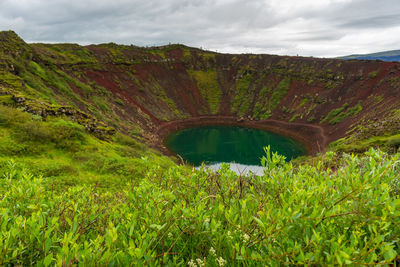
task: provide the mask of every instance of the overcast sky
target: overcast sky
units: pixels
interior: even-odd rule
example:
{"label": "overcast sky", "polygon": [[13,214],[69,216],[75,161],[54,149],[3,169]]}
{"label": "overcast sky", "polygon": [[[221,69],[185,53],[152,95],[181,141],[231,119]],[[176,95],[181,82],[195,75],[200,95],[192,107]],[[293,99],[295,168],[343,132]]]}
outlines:
{"label": "overcast sky", "polygon": [[400,0],[0,0],[0,30],[13,30],[28,42],[72,42],[84,44],[112,42],[145,46],[179,43],[221,52],[240,53],[263,53],[285,55],[317,56],[326,57],[400,49]]}

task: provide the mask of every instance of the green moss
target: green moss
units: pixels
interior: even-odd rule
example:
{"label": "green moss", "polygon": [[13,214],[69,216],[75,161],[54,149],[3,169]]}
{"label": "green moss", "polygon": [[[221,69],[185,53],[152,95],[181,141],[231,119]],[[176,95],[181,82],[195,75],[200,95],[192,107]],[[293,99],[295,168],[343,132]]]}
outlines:
{"label": "green moss", "polygon": [[272,88],[267,86],[263,86],[259,92],[257,99],[256,97],[256,102],[253,111],[253,117],[259,119],[267,119],[271,116],[271,112],[269,109],[269,97],[271,94],[273,90]]}
{"label": "green moss", "polygon": [[192,70],[188,71],[189,74],[196,82],[201,95],[208,104],[211,112],[211,114],[217,114],[218,112],[221,99],[222,92],[219,86],[217,73],[215,69],[209,69],[206,71],[194,71]]}
{"label": "green moss", "polygon": [[120,98],[116,98],[115,101],[118,105],[123,106],[125,106],[125,102],[121,99]]}
{"label": "green moss", "polygon": [[0,84],[2,84],[8,87],[10,87],[16,89],[21,89],[23,82],[23,80],[19,77],[9,72],[1,71],[0,69]]}
{"label": "green moss", "polygon": [[71,77],[71,76],[64,72],[59,70],[58,70],[55,72],[59,75],[69,83],[74,85],[81,90],[86,93],[93,93],[93,91],[94,91],[92,87],[82,82],[76,78]]}
{"label": "green moss", "polygon": [[29,72],[24,72],[20,75],[23,79],[26,88],[25,92],[29,95],[34,97],[37,96],[44,100],[46,100],[50,102],[54,102],[54,97],[55,95],[53,90],[52,90],[48,87],[44,85],[43,81],[31,73]]}
{"label": "green moss", "polygon": [[332,89],[336,88],[338,84],[335,82],[331,80],[329,80],[329,81],[325,83],[325,89]]}
{"label": "green moss", "polygon": [[347,152],[359,153],[364,152],[368,150],[372,147],[378,147],[383,150],[392,153],[396,153],[400,147],[400,137],[399,133],[394,135],[378,136],[374,136],[369,138],[347,142],[349,141],[345,138],[337,140],[328,145],[328,149],[336,151]]}
{"label": "green moss", "polygon": [[232,100],[232,111],[237,112],[239,116],[243,116],[247,113],[248,113],[252,99],[251,94],[249,94],[250,86],[253,79],[254,78],[252,72],[248,68],[244,68],[237,74],[241,77],[236,81],[235,95]]}
{"label": "green moss", "polygon": [[271,90],[267,87],[265,86],[263,87],[262,88],[259,93],[259,97],[260,97],[264,98],[268,96],[266,95],[269,94]]}
{"label": "green moss", "polygon": [[282,98],[286,95],[289,90],[290,86],[290,77],[285,77],[287,78],[282,79],[272,93],[272,95],[269,102],[269,110],[272,111],[278,106]]}
{"label": "green moss", "polygon": [[75,65],[73,64],[86,65],[96,65],[99,63],[94,56],[91,51],[84,47],[80,46],[76,44],[31,44],[31,47],[38,52],[43,60],[52,64]]}
{"label": "green moss", "polygon": [[349,117],[357,115],[362,109],[362,107],[360,103],[352,107],[348,108],[349,105],[346,102],[342,107],[335,109],[328,113],[328,114],[322,121],[321,119],[321,123],[329,122],[329,124],[336,124]]}
{"label": "green moss", "polygon": [[303,99],[302,99],[301,103],[298,105],[296,109],[298,109],[305,105],[309,100],[309,98],[305,98]]}
{"label": "green moss", "polygon": [[307,121],[312,123],[313,122],[316,120],[315,116],[312,116],[308,118]]}
{"label": "green moss", "polygon": [[331,124],[335,124],[339,123],[343,120],[349,117],[351,117],[357,115],[362,109],[362,107],[360,103],[358,103],[358,104],[354,106],[349,108],[345,111],[340,113],[328,122]]}
{"label": "green moss", "polygon": [[13,105],[15,103],[13,99],[12,95],[0,95],[0,104],[7,105]]}
{"label": "green moss", "polygon": [[193,57],[190,50],[186,49],[183,50],[183,55],[181,59],[181,61],[187,64],[191,63],[193,59]]}
{"label": "green moss", "polygon": [[202,60],[202,61],[206,61],[214,63],[216,62],[216,55],[215,53],[207,52],[202,52],[201,54],[200,52],[200,56]]}
{"label": "green moss", "polygon": [[378,75],[379,71],[373,71],[369,73],[368,76],[370,79],[375,79]]}
{"label": "green moss", "polygon": [[344,109],[348,107],[348,103],[345,103],[343,106],[336,109],[331,110],[323,120],[321,120],[321,123],[324,123],[329,121],[336,117],[337,115],[341,113]]}
{"label": "green moss", "polygon": [[[139,92],[143,93],[149,96],[153,99],[155,103],[159,103],[158,107],[150,106],[147,108],[152,109],[153,114],[161,119],[168,121],[172,119],[181,118],[185,116],[184,112],[178,109],[174,101],[168,96],[166,91],[156,78],[149,74],[149,79],[147,82],[143,82],[143,87],[139,88]],[[143,116],[148,116],[144,113],[142,113]]]}
{"label": "green moss", "polygon": [[44,68],[35,62],[31,61],[28,66],[28,70],[32,75],[27,74],[29,73],[24,73],[23,76],[27,81],[31,87],[35,88],[36,86],[43,91],[51,92],[51,90],[46,89],[46,85],[54,87],[58,91],[65,96],[76,101],[81,102],[81,98],[74,93],[71,88],[66,81],[72,81],[72,78],[66,79],[67,75],[64,73],[56,69],[52,70],[51,68]]}
{"label": "green moss", "polygon": [[99,107],[102,112],[110,112],[111,110],[107,103],[106,104],[106,100],[99,96],[92,96],[91,99],[96,106]]}
{"label": "green moss", "polygon": [[165,51],[164,51],[160,49],[154,49],[150,50],[150,52],[151,54],[156,55],[162,58],[163,59],[165,59],[166,58]]}
{"label": "green moss", "polygon": [[290,120],[289,121],[289,122],[293,122],[302,115],[298,114],[294,114]]}
{"label": "green moss", "polygon": [[44,80],[46,80],[48,78],[46,72],[40,65],[33,61],[30,61],[28,65],[28,69],[30,72]]}

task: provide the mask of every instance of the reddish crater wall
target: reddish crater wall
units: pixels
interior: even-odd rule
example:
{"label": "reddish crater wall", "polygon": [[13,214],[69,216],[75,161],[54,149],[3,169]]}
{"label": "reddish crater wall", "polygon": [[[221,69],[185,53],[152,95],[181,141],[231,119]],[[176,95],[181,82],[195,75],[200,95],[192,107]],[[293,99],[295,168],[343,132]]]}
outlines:
{"label": "reddish crater wall", "polygon": [[[130,125],[140,128],[148,143],[164,151],[163,138],[172,131],[186,127],[215,124],[222,125],[239,125],[267,130],[291,137],[301,142],[308,148],[309,154],[323,152],[329,143],[343,137],[356,126],[365,126],[384,119],[400,108],[400,63],[392,62],[326,59],[264,55],[243,55],[220,54],[182,46],[174,46],[155,49],[146,49],[134,47],[101,45],[85,47],[99,64],[73,65],[69,72],[72,77],[79,69],[82,81],[99,85],[111,92],[110,102],[117,98],[125,104],[116,107],[114,111],[119,117],[121,129],[129,133],[132,129]],[[324,120],[330,112],[345,107],[345,111],[358,105],[362,107],[361,111],[344,117],[334,124]],[[271,103],[285,81],[289,81],[276,103]],[[215,91],[220,94],[217,108],[212,107],[214,95]],[[60,64],[60,68],[67,68]]]}

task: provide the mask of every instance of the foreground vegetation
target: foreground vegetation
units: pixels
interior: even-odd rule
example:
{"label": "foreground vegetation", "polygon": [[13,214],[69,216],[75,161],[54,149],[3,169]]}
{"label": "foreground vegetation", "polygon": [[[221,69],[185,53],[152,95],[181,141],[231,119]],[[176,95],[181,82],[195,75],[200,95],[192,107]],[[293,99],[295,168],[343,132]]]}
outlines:
{"label": "foreground vegetation", "polygon": [[69,266],[78,265],[172,265],[206,266],[305,264],[391,264],[400,258],[400,205],[399,154],[389,155],[373,149],[361,156],[330,153],[298,166],[285,162],[281,156],[267,152],[262,162],[266,167],[265,176],[238,176],[226,167],[217,172],[193,169],[187,166],[179,166],[139,144],[135,140],[120,136],[109,142],[100,141],[85,133],[77,124],[58,118],[42,121],[37,117],[3,106],[0,115],[2,148],[10,142],[7,149],[1,149],[0,210],[0,265],[9,265]]}
{"label": "foreground vegetation", "polygon": [[[226,56],[176,45],[149,49],[109,44],[95,46],[27,44],[13,32],[2,32],[0,36],[0,265],[9,266],[119,266],[124,265],[175,266],[344,265],[398,265],[400,258],[400,194],[399,165],[400,128],[398,107],[383,101],[400,87],[397,64],[370,63],[367,74],[357,72],[361,64],[323,60],[305,60],[253,55]],[[198,113],[202,115],[228,114],[257,119],[277,118],[292,122],[317,122],[333,127],[354,121],[345,138],[330,144],[330,149],[337,151],[288,163],[279,155],[272,155],[267,147],[262,162],[266,169],[263,176],[237,175],[226,166],[217,172],[180,165],[145,145],[151,138],[146,131],[156,129],[156,121],[187,118]],[[364,83],[375,90],[367,99],[353,99],[353,91],[363,90]],[[191,111],[184,105],[189,98],[196,110]],[[318,89],[332,92],[329,96],[319,95]],[[392,76],[382,78],[385,71]]]}

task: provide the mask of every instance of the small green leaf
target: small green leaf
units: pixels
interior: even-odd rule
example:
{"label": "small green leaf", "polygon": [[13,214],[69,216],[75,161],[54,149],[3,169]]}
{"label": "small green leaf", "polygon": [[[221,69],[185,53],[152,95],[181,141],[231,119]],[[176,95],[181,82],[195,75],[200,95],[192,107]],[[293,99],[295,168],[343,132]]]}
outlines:
{"label": "small green leaf", "polygon": [[264,227],[265,227],[263,222],[258,218],[254,216],[253,217],[254,221],[258,224],[260,225],[260,227],[264,229]]}
{"label": "small green leaf", "polygon": [[48,254],[50,255],[46,256],[43,262],[44,266],[46,267],[50,265],[53,259],[52,254]]}
{"label": "small green leaf", "polygon": [[47,254],[51,246],[51,244],[52,242],[50,238],[47,238],[45,242],[45,253]]}

